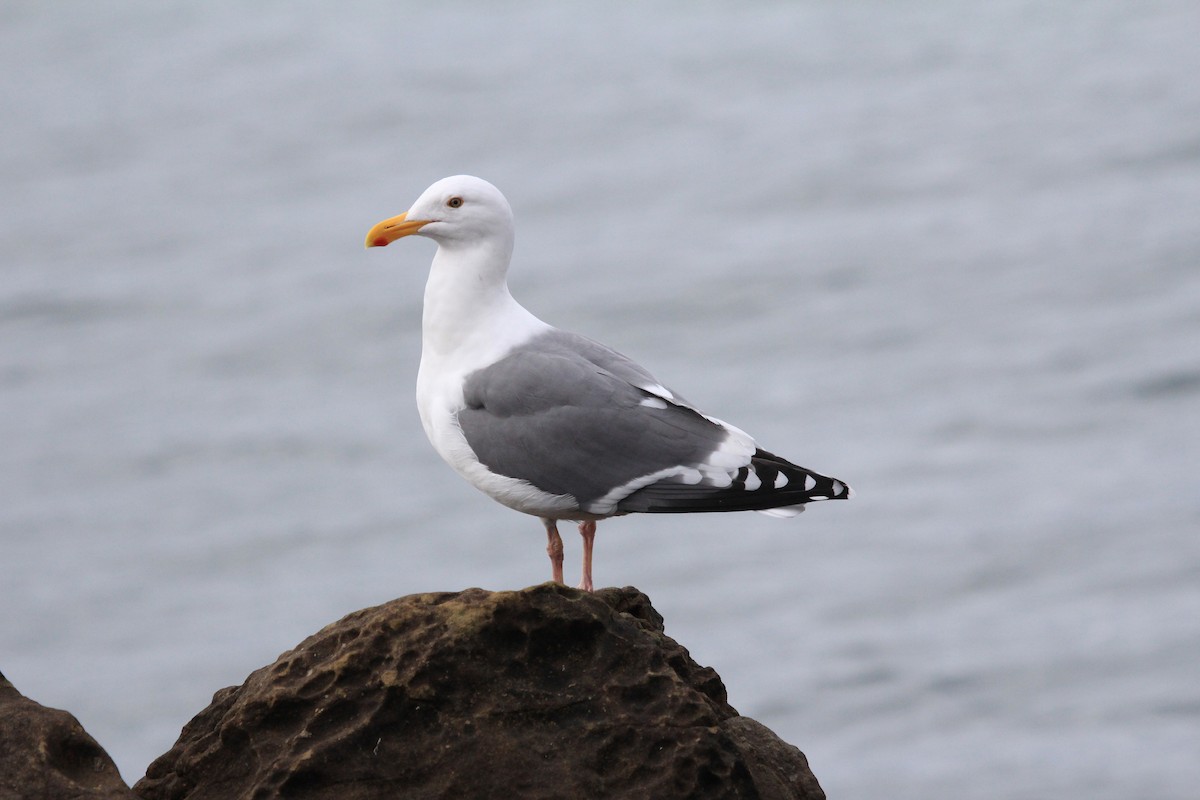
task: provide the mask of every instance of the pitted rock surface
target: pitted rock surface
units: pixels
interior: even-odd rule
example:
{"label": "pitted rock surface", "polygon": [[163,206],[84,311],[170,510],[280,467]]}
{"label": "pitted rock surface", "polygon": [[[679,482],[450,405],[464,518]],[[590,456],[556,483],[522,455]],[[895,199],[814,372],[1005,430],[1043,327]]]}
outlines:
{"label": "pitted rock surface", "polygon": [[185,727],[174,748],[154,762],[133,791],[147,800],[227,800],[239,798],[597,798],[824,798],[801,752],[731,707],[718,674],[695,663],[681,645],[665,635],[662,620],[645,595],[631,588],[585,593],[550,583],[515,592],[468,591],[410,596],[354,613],[318,632],[240,685],[218,691],[211,704]]}

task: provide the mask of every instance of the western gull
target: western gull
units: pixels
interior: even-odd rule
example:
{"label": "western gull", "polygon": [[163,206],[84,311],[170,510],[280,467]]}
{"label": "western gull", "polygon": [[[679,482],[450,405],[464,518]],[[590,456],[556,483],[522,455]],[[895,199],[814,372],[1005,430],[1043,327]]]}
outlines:
{"label": "western gull", "polygon": [[541,518],[547,534],[553,581],[563,582],[563,548],[556,521],[576,521],[583,540],[582,589],[592,592],[592,553],[597,520],[630,513],[758,511],[782,518],[797,515],[809,501],[850,498],[854,493],[845,482],[813,472],[759,448],[748,433],[700,411],[632,360],[593,340],[552,327],[521,306],[511,295],[506,280],[515,238],[512,208],[498,189],[480,178],[459,175],[441,180],[429,187],[406,212],[378,223],[367,233],[366,247],[382,247],[411,234],[431,238],[437,245],[424,295],[421,358],[415,394],[424,431],[438,454],[472,485],[506,506]]}

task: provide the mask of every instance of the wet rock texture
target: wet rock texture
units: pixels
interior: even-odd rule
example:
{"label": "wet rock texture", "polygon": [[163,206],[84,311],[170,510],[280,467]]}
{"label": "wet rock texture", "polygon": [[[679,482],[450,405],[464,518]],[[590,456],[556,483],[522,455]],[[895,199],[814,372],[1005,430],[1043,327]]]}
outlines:
{"label": "wet rock texture", "polygon": [[695,663],[684,648],[664,634],[662,620],[644,595],[631,588],[587,594],[550,583],[517,592],[470,591],[410,596],[352,614],[318,632],[240,685],[219,691],[210,705],[186,726],[174,748],[154,762],[133,791],[147,800],[270,798],[692,798],[824,798],[801,752],[731,707],[718,674]]}
{"label": "wet rock texture", "polygon": [[135,800],[135,796],[124,782],[111,758],[69,712],[45,707],[24,696],[0,674],[0,800]]}

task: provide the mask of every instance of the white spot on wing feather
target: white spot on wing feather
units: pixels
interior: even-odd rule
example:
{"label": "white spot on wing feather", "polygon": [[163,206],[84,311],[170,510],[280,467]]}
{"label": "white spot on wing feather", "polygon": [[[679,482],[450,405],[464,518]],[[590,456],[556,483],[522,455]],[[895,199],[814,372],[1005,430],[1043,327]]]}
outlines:
{"label": "white spot on wing feather", "polygon": [[748,491],[754,491],[761,487],[761,480],[758,476],[754,468],[750,466],[745,481],[745,489]]}
{"label": "white spot on wing feather", "polygon": [[729,472],[719,469],[707,469],[700,467],[705,477],[704,484],[719,488],[727,488],[732,485],[734,475]]}
{"label": "white spot on wing feather", "polygon": [[665,387],[658,384],[654,384],[650,385],[642,386],[637,387],[647,392],[669,401],[675,402],[675,396],[670,390]]}

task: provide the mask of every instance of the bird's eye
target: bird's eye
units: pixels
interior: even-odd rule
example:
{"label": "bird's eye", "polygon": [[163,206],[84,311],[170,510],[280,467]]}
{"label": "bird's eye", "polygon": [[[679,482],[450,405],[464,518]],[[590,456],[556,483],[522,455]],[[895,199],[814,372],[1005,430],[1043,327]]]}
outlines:
{"label": "bird's eye", "polygon": [[464,201],[462,197],[457,196],[453,196],[447,200],[447,206],[453,208],[457,208],[462,206]]}

